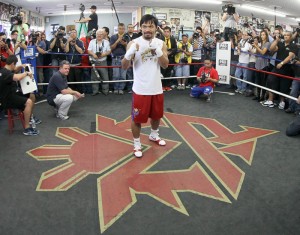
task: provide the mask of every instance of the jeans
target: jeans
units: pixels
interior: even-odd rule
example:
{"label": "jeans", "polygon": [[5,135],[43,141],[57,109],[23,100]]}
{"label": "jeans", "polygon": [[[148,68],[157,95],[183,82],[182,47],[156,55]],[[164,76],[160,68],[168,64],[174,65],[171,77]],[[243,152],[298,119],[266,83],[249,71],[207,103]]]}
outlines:
{"label": "jeans", "polygon": [[300,115],[297,115],[296,119],[292,122],[289,125],[286,130],[286,135],[289,136],[295,136],[300,134]]}
{"label": "jeans", "polygon": [[[68,77],[68,82],[82,82],[82,73],[81,75],[82,71],[81,68],[78,68],[70,67],[70,71]],[[70,88],[79,92],[82,93],[83,89],[82,88],[82,84],[70,84],[69,86]]]}
{"label": "jeans", "polygon": [[[120,67],[116,68],[113,68],[113,81],[120,80],[126,80],[126,76],[127,70],[125,70]],[[124,90],[125,86],[125,82],[117,82],[119,83],[114,83],[114,90]],[[113,58],[112,62],[112,66],[121,66],[121,60],[123,59]]]}
{"label": "jeans", "polygon": [[[51,65],[54,66],[59,66],[59,60],[57,59],[52,59]],[[53,74],[54,73],[59,70],[57,69],[59,68],[52,68],[52,72],[51,77]]]}
{"label": "jeans", "polygon": [[[96,68],[96,69],[100,76],[100,78],[98,78],[96,74],[94,69],[92,69],[91,73],[91,77],[92,81],[101,81],[99,80],[105,81],[109,81],[108,71],[107,68]],[[98,93],[99,89],[99,84],[101,83],[93,83],[92,86],[92,93],[94,94]],[[107,83],[102,83],[102,92],[106,94],[108,93],[109,84]],[[94,64],[97,66],[107,66],[107,62],[105,61],[101,61]]]}
{"label": "jeans", "polygon": [[[291,88],[290,96],[292,96],[298,98],[298,97],[300,93],[300,81],[294,80],[293,80]],[[293,100],[289,100],[289,107],[292,111],[296,112],[294,111],[300,111],[300,106],[297,102]]]}
{"label": "jeans", "polygon": [[[127,69],[126,80],[133,80],[134,76],[133,75],[133,67],[130,67]],[[126,85],[128,91],[131,91],[132,89],[133,82],[127,82]]]}
{"label": "jeans", "polygon": [[[90,82],[91,80],[91,69],[87,68],[83,68],[82,71],[83,71],[82,73],[83,81],[86,82]],[[91,83],[87,83],[83,84],[83,92],[87,94],[91,94],[92,92],[92,87]]]}
{"label": "jeans", "polygon": [[[235,77],[240,78],[244,77],[243,78],[243,80],[248,81],[248,69],[244,68],[236,67],[235,76]],[[246,91],[247,83],[245,83],[239,80],[236,80],[237,89],[241,91]],[[246,63],[238,63],[238,66],[248,67],[248,64]]]}
{"label": "jeans", "polygon": [[176,77],[186,77],[190,76],[190,65],[178,65],[176,66],[175,67],[175,73]]}

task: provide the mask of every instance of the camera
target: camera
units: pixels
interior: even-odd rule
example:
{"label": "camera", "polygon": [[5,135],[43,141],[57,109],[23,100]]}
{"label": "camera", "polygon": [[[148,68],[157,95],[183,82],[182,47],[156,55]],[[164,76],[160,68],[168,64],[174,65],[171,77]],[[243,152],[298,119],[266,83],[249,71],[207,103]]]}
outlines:
{"label": "camera", "polygon": [[227,13],[227,14],[231,15],[235,14],[235,7],[234,7],[231,5],[225,5],[221,7],[223,8],[222,9],[223,13]]}
{"label": "camera", "polygon": [[193,39],[194,39],[198,38],[200,35],[198,32],[196,32],[192,35]]}
{"label": "camera", "polygon": [[182,48],[181,48],[184,52],[187,48],[187,46],[186,45],[182,45]]}
{"label": "camera", "polygon": [[83,12],[85,11],[85,7],[81,2],[79,9],[82,13]]}
{"label": "camera", "polygon": [[14,25],[21,25],[22,23],[22,18],[20,14],[18,14],[13,16],[12,16],[10,20],[11,24]]}
{"label": "camera", "polygon": [[123,34],[122,41],[127,42],[127,43],[131,41],[131,39],[129,35],[127,34],[125,34],[124,36]]}
{"label": "camera", "polygon": [[254,39],[253,38],[249,38],[248,41],[248,43],[252,45],[254,43]]}
{"label": "camera", "polygon": [[64,33],[59,30],[57,32],[56,38],[57,36],[57,39],[62,39],[64,37]]}
{"label": "camera", "polygon": [[96,52],[97,57],[100,58],[102,54],[103,50],[103,48],[101,47],[99,47],[98,52]]}
{"label": "camera", "polygon": [[180,61],[180,63],[188,63],[188,62],[187,58],[181,58]]}
{"label": "camera", "polygon": [[201,77],[200,80],[201,78],[201,83],[205,83],[206,81],[206,77],[205,73],[202,73]]}
{"label": "camera", "polygon": [[38,34],[32,34],[31,39],[32,43],[35,44],[36,44],[37,40],[37,37],[40,35]]}

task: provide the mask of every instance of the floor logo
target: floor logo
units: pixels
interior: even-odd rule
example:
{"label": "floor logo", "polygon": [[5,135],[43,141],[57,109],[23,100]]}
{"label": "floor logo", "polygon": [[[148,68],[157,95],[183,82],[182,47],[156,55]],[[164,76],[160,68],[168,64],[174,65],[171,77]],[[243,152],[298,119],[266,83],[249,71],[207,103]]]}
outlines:
{"label": "floor logo", "polygon": [[[189,146],[199,159],[187,169],[162,171],[150,171],[149,169],[166,156],[172,157],[172,151],[182,143],[168,139],[165,148],[149,141],[147,135],[141,135],[144,155],[142,159],[137,159],[132,156],[132,136],[130,130],[130,118],[118,123],[114,120],[97,114],[96,121],[96,127],[97,133],[89,133],[77,128],[58,128],[56,136],[70,142],[70,145],[45,145],[29,151],[27,153],[38,160],[59,160],[66,159],[67,162],[42,174],[36,191],[65,191],[72,187],[90,174],[97,174],[102,175],[97,179],[99,206],[99,217],[101,233],[108,228],[136,203],[136,194],[146,194],[184,214],[189,215],[176,192],[191,192],[199,195],[226,202],[231,202],[202,166],[207,168],[232,196],[237,200],[244,178],[244,172],[228,158],[226,154],[237,156],[243,159],[247,164],[251,165],[257,139],[275,133],[276,131],[247,127],[243,127],[241,132],[232,132],[216,120],[212,119],[182,115],[171,113],[165,113],[163,126],[174,129]],[[211,133],[212,137],[208,138],[196,127],[200,125]]]}

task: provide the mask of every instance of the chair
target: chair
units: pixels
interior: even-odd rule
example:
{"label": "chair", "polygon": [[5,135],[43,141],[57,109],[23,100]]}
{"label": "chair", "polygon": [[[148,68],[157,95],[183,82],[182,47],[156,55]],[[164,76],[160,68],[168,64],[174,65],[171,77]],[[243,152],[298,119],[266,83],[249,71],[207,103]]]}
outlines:
{"label": "chair", "polygon": [[9,133],[10,135],[13,131],[14,125],[14,121],[16,120],[20,120],[22,124],[23,128],[25,128],[25,124],[24,115],[23,111],[19,110],[18,113],[19,114],[15,116],[13,112],[13,109],[7,109],[7,113],[8,125]]}

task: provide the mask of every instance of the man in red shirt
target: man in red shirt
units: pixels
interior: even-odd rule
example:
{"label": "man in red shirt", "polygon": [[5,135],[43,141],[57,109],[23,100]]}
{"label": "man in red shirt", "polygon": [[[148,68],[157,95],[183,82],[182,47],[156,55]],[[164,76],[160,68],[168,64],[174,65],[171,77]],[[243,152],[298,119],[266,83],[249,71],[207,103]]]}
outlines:
{"label": "man in red shirt", "polygon": [[197,87],[192,88],[190,95],[192,97],[199,98],[200,95],[204,94],[207,98],[207,102],[211,102],[211,95],[213,92],[213,87],[214,89],[216,82],[217,84],[219,80],[219,76],[217,70],[212,66],[212,62],[210,58],[206,58],[204,62],[204,66],[200,68],[197,74],[197,81],[199,82],[199,86]]}
{"label": "man in red shirt", "polygon": [[[80,38],[80,39],[84,44],[85,50],[84,54],[87,54],[83,56],[82,55],[81,65],[84,66],[90,66],[89,56],[87,55],[88,53],[88,46],[91,40],[95,38],[96,31],[92,31],[85,37]],[[88,82],[92,81],[91,80],[91,69],[89,68],[84,68],[82,69],[83,73],[83,81]],[[86,83],[84,84],[83,85],[83,93],[88,94],[92,94],[92,87],[91,83]]]}

